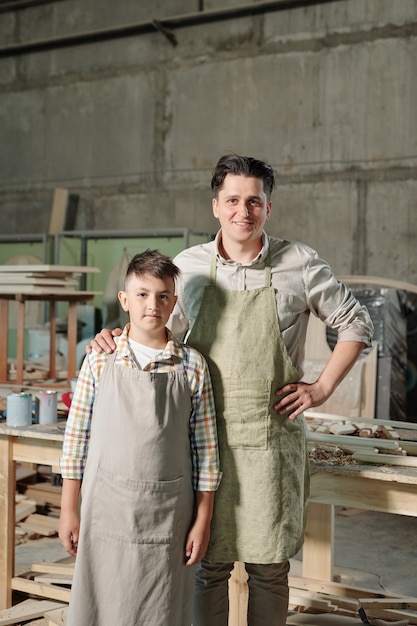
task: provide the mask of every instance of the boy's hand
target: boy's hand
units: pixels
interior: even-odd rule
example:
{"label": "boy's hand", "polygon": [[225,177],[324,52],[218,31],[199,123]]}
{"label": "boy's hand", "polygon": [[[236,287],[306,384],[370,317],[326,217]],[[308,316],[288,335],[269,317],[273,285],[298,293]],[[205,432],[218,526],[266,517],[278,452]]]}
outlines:
{"label": "boy's hand", "polygon": [[59,522],[59,537],[64,548],[71,556],[76,556],[78,544],[80,523],[77,513],[69,514],[64,514],[62,512]]}
{"label": "boy's hand", "polygon": [[185,552],[186,552],[185,556],[186,558],[185,562],[187,566],[190,566],[200,562],[204,557],[206,553],[210,536],[210,525],[195,523],[192,527],[187,537]]}
{"label": "boy's hand", "polygon": [[113,330],[107,329],[103,329],[98,333],[96,335],[86,347],[86,353],[90,355],[93,349],[100,354],[104,352],[111,354],[115,350],[116,346],[115,342],[113,341],[113,337],[118,336],[122,333],[122,329],[118,328]]}

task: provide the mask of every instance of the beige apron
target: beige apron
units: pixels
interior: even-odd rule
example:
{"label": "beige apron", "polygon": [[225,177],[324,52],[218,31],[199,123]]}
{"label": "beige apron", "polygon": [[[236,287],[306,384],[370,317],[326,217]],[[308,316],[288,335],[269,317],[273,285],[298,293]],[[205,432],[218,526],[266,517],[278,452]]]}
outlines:
{"label": "beige apron", "polygon": [[195,569],[184,565],[186,536],[193,518],[194,503],[189,432],[191,401],[186,375],[180,362],[172,373],[152,373],[115,364],[115,353],[109,357],[102,375],[93,413],[90,444],[82,488],[81,533],[76,561],[67,626],[190,626],[192,619],[192,603]]}
{"label": "beige apron", "polygon": [[292,557],[302,545],[305,519],[305,509],[309,487],[309,468],[303,416],[291,422],[286,415],[277,415],[272,406],[277,401],[275,390],[287,383],[297,381],[299,377],[283,342],[278,323],[275,290],[270,286],[271,272],[269,259],[265,271],[265,287],[248,291],[228,291],[216,286],[216,261],[213,255],[211,271],[211,284],[206,287],[198,315],[187,342],[202,353],[208,362],[215,395],[222,480],[215,497],[215,506],[210,543],[206,558],[210,562],[227,562],[240,561],[258,563],[282,562]]}

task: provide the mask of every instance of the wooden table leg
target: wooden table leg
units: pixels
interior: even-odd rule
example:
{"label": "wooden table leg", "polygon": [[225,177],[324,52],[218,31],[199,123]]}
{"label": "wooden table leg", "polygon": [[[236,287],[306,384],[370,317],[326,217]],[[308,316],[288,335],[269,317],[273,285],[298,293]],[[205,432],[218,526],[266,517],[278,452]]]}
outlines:
{"label": "wooden table leg", "polygon": [[12,444],[9,440],[8,436],[0,436],[0,609],[5,609],[11,607],[12,603],[12,597],[11,580],[14,573],[15,533],[15,464],[12,457]]}
{"label": "wooden table leg", "polygon": [[56,302],[51,300],[50,305],[50,343],[49,366],[49,376],[52,380],[56,378]]}
{"label": "wooden table leg", "polygon": [[76,355],[77,333],[77,302],[69,302],[68,313],[68,318],[67,339],[68,343],[67,356],[67,378],[68,382],[75,377],[76,365]]}
{"label": "wooden table leg", "polygon": [[17,338],[16,361],[16,384],[23,384],[24,358],[24,344],[25,322],[25,301],[19,297],[18,300],[18,319]]}
{"label": "wooden table leg", "polygon": [[9,308],[7,300],[0,300],[0,326],[1,330],[0,337],[0,382],[6,382],[8,375],[7,367],[8,359],[8,330],[9,326],[8,321],[8,316]]}
{"label": "wooden table leg", "polygon": [[312,578],[329,581],[333,581],[333,556],[334,534],[334,505],[329,505],[310,502],[308,506],[307,515],[307,522],[303,550],[303,576],[307,578]]}

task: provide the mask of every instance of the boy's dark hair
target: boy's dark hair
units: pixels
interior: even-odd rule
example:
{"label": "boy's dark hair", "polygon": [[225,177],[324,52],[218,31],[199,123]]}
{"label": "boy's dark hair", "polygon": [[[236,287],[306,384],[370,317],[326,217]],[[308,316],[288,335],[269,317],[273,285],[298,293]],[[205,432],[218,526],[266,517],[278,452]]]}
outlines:
{"label": "boy's dark hair", "polygon": [[169,257],[156,250],[147,249],[144,252],[136,254],[131,260],[127,268],[125,280],[127,280],[130,275],[134,274],[138,276],[148,274],[161,279],[169,277],[175,279],[180,272],[179,268],[175,265]]}
{"label": "boy's dark hair", "polygon": [[250,157],[242,156],[235,154],[223,155],[219,160],[212,173],[211,188],[216,198],[223,186],[224,180],[227,174],[240,175],[248,177],[254,177],[262,180],[265,193],[266,193],[269,202],[275,183],[275,173],[271,165],[267,162]]}

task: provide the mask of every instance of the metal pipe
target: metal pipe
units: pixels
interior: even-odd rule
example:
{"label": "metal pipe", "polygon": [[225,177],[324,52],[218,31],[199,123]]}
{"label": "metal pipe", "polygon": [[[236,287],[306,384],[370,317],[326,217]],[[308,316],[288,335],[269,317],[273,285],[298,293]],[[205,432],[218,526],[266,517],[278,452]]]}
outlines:
{"label": "metal pipe", "polygon": [[342,0],[277,0],[218,10],[204,11],[165,18],[157,20],[159,28],[157,29],[153,20],[93,31],[77,33],[56,38],[9,45],[0,49],[0,57],[12,57],[32,53],[100,42],[127,37],[151,33],[162,28],[168,32],[176,29],[246,17],[271,12],[287,10],[310,6],[338,2]]}
{"label": "metal pipe", "polygon": [[11,2],[2,2],[0,5],[0,13],[15,12],[19,10],[23,10],[27,8],[31,8],[39,5],[55,3],[62,0],[14,0]]}

